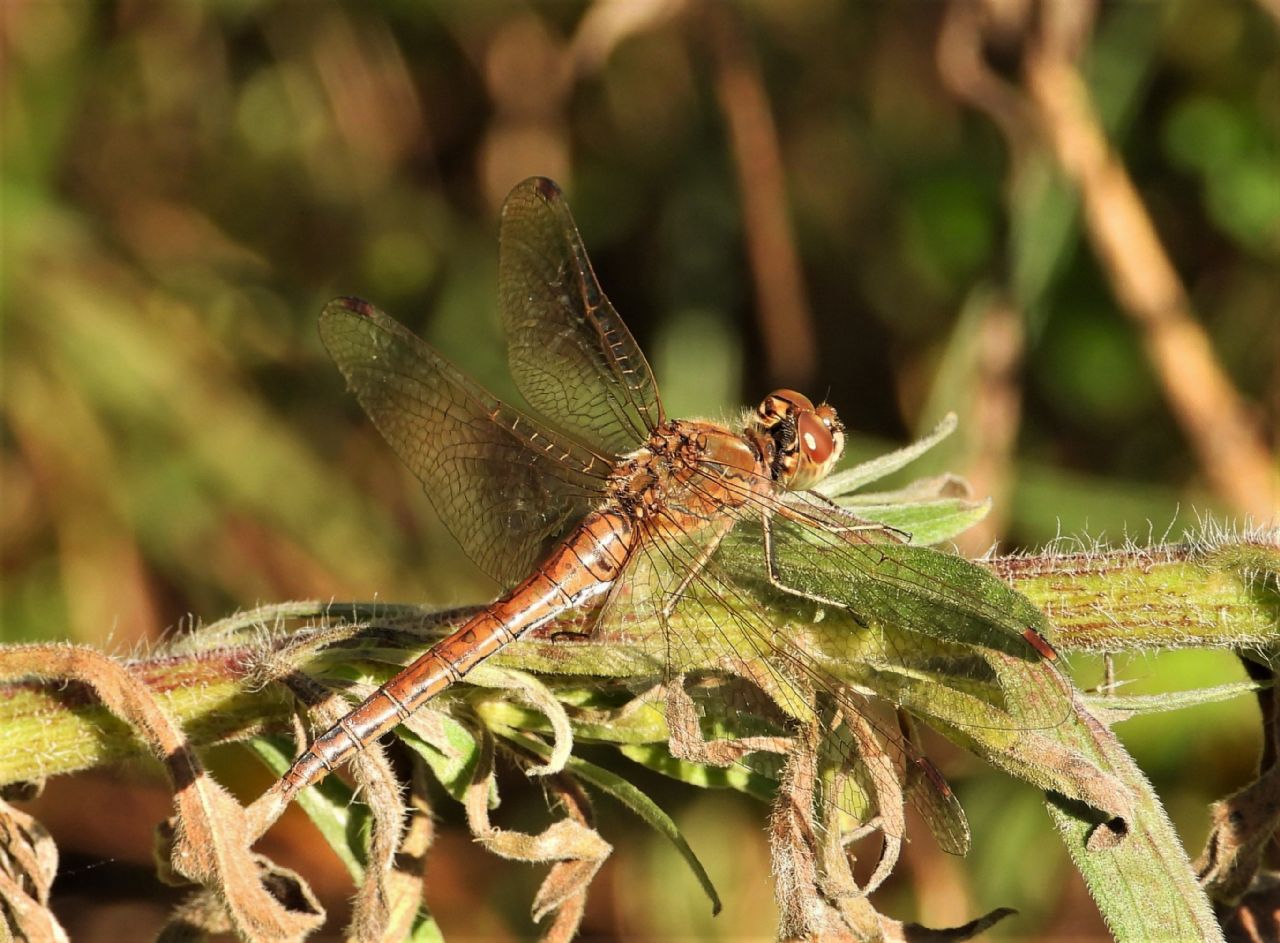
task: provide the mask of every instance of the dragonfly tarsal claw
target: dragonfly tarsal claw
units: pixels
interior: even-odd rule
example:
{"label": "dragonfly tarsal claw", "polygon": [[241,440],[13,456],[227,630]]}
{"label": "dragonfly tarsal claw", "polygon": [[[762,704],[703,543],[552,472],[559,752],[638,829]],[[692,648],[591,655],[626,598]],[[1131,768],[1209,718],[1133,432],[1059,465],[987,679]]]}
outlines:
{"label": "dragonfly tarsal claw", "polygon": [[594,633],[594,625],[580,628],[558,628],[549,633],[548,637],[553,643],[576,642],[584,642],[589,640]]}

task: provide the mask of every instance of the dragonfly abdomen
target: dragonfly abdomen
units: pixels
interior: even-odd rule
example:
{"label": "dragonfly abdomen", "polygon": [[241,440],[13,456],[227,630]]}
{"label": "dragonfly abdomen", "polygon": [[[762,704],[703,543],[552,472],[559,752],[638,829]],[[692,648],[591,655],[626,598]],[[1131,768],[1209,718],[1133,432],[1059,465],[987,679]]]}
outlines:
{"label": "dragonfly abdomen", "polygon": [[313,741],[283,777],[286,797],[316,782],[356,752],[394,728],[424,703],[464,677],[470,670],[525,632],[550,622],[568,610],[583,607],[607,592],[626,564],[636,537],[631,515],[613,508],[590,513],[529,577],[503,597],[436,644]]}

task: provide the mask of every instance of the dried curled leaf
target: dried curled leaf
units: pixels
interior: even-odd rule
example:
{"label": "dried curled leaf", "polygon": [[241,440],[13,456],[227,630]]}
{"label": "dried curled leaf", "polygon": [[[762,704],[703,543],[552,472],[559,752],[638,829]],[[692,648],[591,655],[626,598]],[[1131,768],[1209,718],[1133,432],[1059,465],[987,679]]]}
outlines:
{"label": "dried curled leaf", "polygon": [[568,816],[558,820],[536,835],[495,827],[489,819],[490,799],[494,789],[494,740],[486,733],[482,734],[480,756],[464,801],[468,823],[474,837],[486,849],[505,858],[532,863],[552,863],[552,868],[535,897],[534,916],[536,920],[555,911],[556,917],[545,938],[551,940],[568,940],[575,933],[584,910],[587,887],[613,849],[590,824],[589,808],[584,794],[568,780],[558,777],[547,780],[547,785],[558,797]]}
{"label": "dried curled leaf", "polygon": [[[406,910],[416,914],[420,898],[405,901],[405,894],[413,892],[401,879],[395,866],[405,813],[400,787],[384,750],[374,742],[358,752],[351,763],[355,778],[367,795],[365,804],[370,816],[369,846],[364,853],[362,873],[355,900],[351,927],[355,938],[361,940],[380,940],[386,938],[394,913],[401,914]],[[329,728],[347,713],[349,706],[341,695],[329,693],[316,683],[298,676],[290,676],[287,681],[297,697],[306,704],[313,723],[321,729]],[[251,812],[256,818],[262,809],[276,810],[279,783],[260,798]]]}
{"label": "dried curled leaf", "polygon": [[[861,893],[867,895],[873,893],[889,877],[899,858],[906,829],[905,805],[906,798],[902,780],[892,758],[886,751],[869,723],[860,715],[841,717],[844,726],[852,736],[860,762],[853,771],[841,768],[849,752],[842,750],[836,751],[834,775],[839,778],[832,786],[839,790],[839,781],[854,775],[873,801],[882,838],[882,851],[874,871]],[[829,839],[825,846],[824,867],[829,883],[836,866],[840,867],[841,884],[847,883],[851,889],[857,889],[849,869],[849,857],[839,839],[843,832],[840,821],[822,822]],[[863,766],[875,769],[874,775],[861,775]],[[831,743],[832,736],[823,737],[825,745]]]}
{"label": "dried curled leaf", "polygon": [[1274,672],[1270,666],[1251,659],[1243,660],[1254,682],[1265,685],[1256,694],[1262,712],[1264,736],[1259,775],[1253,782],[1213,806],[1211,831],[1195,867],[1201,883],[1214,901],[1222,905],[1233,906],[1247,893],[1254,892],[1265,855],[1280,829],[1280,700],[1274,688]]}
{"label": "dried curled leaf", "polygon": [[[611,796],[657,832],[668,839],[687,863],[709,898],[713,914],[718,914],[722,908],[718,894],[705,869],[672,819],[638,787],[617,774],[576,757],[571,757],[566,771],[574,778]],[[513,730],[500,730],[500,734],[525,752],[542,755],[550,752],[539,738]],[[639,761],[656,769],[661,768],[642,759]]]}
{"label": "dried curled leaf", "polygon": [[203,767],[181,730],[156,699],[153,693],[124,665],[92,649],[63,645],[35,645],[10,648],[5,655],[5,673],[49,680],[75,680],[88,686],[111,713],[125,722],[163,766],[175,788],[175,816],[161,830],[161,844],[172,872],[215,892],[227,910],[231,924],[239,934],[255,940],[300,940],[323,921],[323,912],[299,881],[287,900],[276,897],[263,880],[262,862],[248,850],[252,840],[244,809],[203,771]]}
{"label": "dried curled leaf", "polygon": [[1280,875],[1275,872],[1264,872],[1256,875],[1251,885],[1234,904],[1218,906],[1217,911],[1227,943],[1268,943],[1280,938]]}
{"label": "dried curled leaf", "polygon": [[387,881],[387,893],[389,904],[389,918],[382,938],[388,941],[418,939],[417,933],[434,928],[434,922],[427,910],[423,899],[428,852],[434,837],[434,824],[427,794],[426,774],[421,761],[415,761],[411,779],[408,808],[409,818],[396,855],[393,870]]}
{"label": "dried curled leaf", "polygon": [[692,763],[723,767],[731,766],[750,754],[762,751],[784,754],[792,748],[791,738],[762,736],[707,739],[702,732],[698,707],[685,689],[682,679],[676,679],[664,686],[666,698],[666,720],[670,729],[669,744],[672,756]]}
{"label": "dried curled leaf", "polygon": [[552,754],[546,763],[532,766],[526,771],[531,775],[548,776],[557,774],[563,770],[573,748],[573,733],[570,720],[564,707],[549,688],[534,676],[525,672],[484,664],[470,672],[469,681],[485,688],[509,692],[545,716],[551,727],[554,737]]}
{"label": "dried curled leaf", "polygon": [[0,799],[0,915],[3,919],[0,930],[6,932],[0,939],[9,938],[44,941],[67,941],[68,937],[49,907],[49,894],[56,874],[58,859],[57,849],[50,835],[38,821]]}
{"label": "dried curled leaf", "polygon": [[832,880],[822,866],[833,862],[816,844],[824,826],[816,819],[820,735],[817,724],[807,724],[797,735],[797,748],[788,756],[779,785],[778,797],[770,823],[769,837],[776,882],[775,892],[780,912],[779,938],[785,940],[861,941],[882,939],[879,929],[879,916],[864,895],[833,892],[847,889],[853,878]]}

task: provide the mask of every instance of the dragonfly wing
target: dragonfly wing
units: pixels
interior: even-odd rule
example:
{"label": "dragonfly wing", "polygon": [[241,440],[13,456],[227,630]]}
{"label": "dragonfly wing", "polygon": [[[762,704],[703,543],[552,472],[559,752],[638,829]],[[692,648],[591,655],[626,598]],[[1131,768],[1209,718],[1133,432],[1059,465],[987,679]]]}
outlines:
{"label": "dragonfly wing", "polygon": [[[824,747],[843,772],[820,798],[830,824],[846,829],[876,817],[882,830],[901,838],[901,815],[881,815],[880,803],[908,801],[935,823],[964,817],[956,799],[940,778],[913,774],[928,762],[891,721],[878,716],[869,703],[818,658],[811,657],[798,634],[786,628],[787,615],[778,616],[777,591],[755,574],[744,577],[736,564],[731,542],[740,524],[729,517],[689,531],[658,525],[639,543],[595,630],[651,652],[667,666],[668,678],[724,673],[748,681],[767,697],[774,710],[762,709],[758,699],[742,693],[732,705],[722,703],[732,688],[717,687],[704,707],[703,726],[707,735],[749,738],[782,733],[775,725],[784,718],[810,723],[815,717],[815,699],[835,706],[873,733],[877,745],[872,754],[832,731]],[[777,780],[780,770],[768,754],[751,753],[734,764]],[[945,829],[939,829],[941,847],[950,852],[960,851],[962,843]]]}
{"label": "dragonfly wing", "polygon": [[327,305],[319,318],[320,337],[364,409],[388,443],[423,484],[428,497],[448,528],[476,564],[504,586],[528,575],[550,542],[597,502],[610,464],[603,458],[507,406],[465,376],[409,330],[367,302],[341,297]]}
{"label": "dragonfly wing", "polygon": [[521,393],[537,412],[594,447],[613,454],[627,453],[643,442],[663,418],[653,374],[646,359],[598,283],[575,224],[558,186],[544,178],[530,178],[514,188],[503,204],[500,235],[500,303],[509,345],[510,370]]}
{"label": "dragonfly wing", "polygon": [[[826,656],[878,689],[888,681],[918,690],[926,683],[951,690],[956,713],[942,719],[957,726],[1017,730],[1055,728],[1073,713],[1068,688],[1054,669],[1054,653],[1043,638],[1049,627],[1042,611],[983,568],[956,555],[903,543],[900,538],[811,494],[771,492],[763,482],[749,492],[741,506],[726,510],[739,521],[720,556],[742,578],[768,583],[770,558],[777,583],[819,616],[833,607],[850,615],[856,624],[851,632],[819,632]],[[719,470],[707,469],[701,477],[712,486]]]}

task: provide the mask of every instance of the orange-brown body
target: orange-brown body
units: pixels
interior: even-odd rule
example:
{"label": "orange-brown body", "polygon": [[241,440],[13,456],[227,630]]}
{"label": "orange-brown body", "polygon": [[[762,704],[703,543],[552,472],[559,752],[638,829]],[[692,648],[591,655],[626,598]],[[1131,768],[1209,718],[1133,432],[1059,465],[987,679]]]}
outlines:
{"label": "orange-brown body", "polygon": [[357,750],[391,730],[425,702],[464,677],[475,666],[524,633],[549,622],[565,612],[597,601],[612,587],[641,541],[662,539],[664,530],[686,535],[729,523],[726,510],[742,506],[759,489],[771,487],[771,445],[767,438],[748,432],[736,435],[723,426],[701,421],[664,422],[645,446],[619,459],[608,481],[603,504],[574,527],[527,579],[414,661],[313,742],[283,777],[288,796],[320,779]]}

